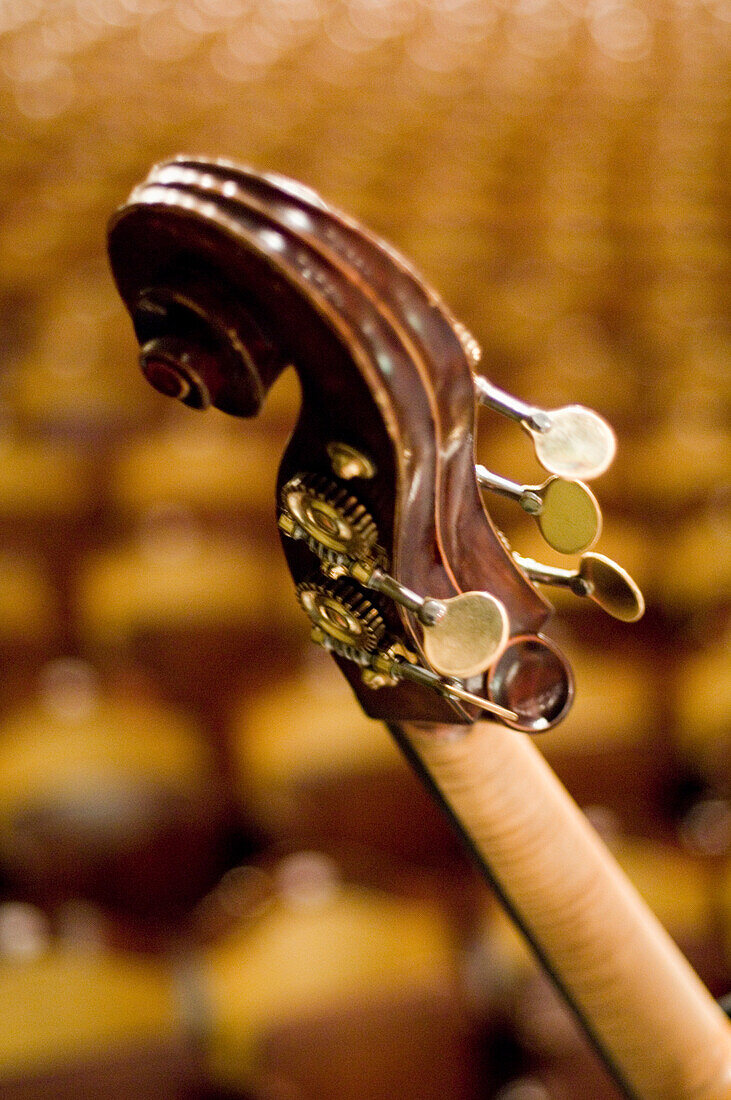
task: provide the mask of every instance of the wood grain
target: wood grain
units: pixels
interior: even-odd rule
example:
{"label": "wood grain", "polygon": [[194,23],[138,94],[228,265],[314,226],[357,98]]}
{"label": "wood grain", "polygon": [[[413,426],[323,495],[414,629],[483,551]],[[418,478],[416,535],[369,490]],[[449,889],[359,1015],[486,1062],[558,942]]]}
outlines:
{"label": "wood grain", "polygon": [[402,726],[394,732],[429,777],[485,865],[487,873],[571,1001],[595,1045],[605,1054],[623,1091],[637,1100],[726,1100],[731,1097],[731,1025],[675,945],[620,870],[606,848],[528,737],[496,724],[482,723],[471,728]]}

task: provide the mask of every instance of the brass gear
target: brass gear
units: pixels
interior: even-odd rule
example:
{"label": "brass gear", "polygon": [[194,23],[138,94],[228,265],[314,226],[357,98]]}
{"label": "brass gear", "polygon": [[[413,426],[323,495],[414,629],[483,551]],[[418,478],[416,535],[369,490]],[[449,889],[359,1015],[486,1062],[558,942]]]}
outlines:
{"label": "brass gear", "polygon": [[339,556],[367,563],[383,556],[377,545],[377,530],[375,522],[362,504],[345,490],[321,475],[297,475],[285,484],[281,491],[281,509],[304,534],[300,535],[320,558],[326,561],[336,561]]}
{"label": "brass gear", "polygon": [[385,623],[379,611],[355,586],[343,581],[327,582],[313,580],[301,582],[297,587],[297,595],[301,605],[314,625],[336,642],[358,651],[372,652],[377,649],[385,632]]}

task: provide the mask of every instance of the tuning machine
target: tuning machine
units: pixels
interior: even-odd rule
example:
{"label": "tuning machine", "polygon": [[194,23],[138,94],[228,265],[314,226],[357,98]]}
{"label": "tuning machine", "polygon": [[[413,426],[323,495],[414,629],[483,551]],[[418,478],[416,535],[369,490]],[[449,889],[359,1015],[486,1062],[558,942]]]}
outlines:
{"label": "tuning machine", "polygon": [[510,395],[480,375],[474,375],[474,382],[478,402],[520,423],[533,438],[537,458],[548,472],[572,480],[590,480],[605,472],[613,460],[616,448],[616,438],[610,425],[596,412],[581,405],[571,405],[552,410],[545,410],[527,404]]}
{"label": "tuning machine", "polygon": [[369,569],[356,562],[347,572],[366,588],[382,593],[417,616],[423,627],[423,648],[430,665],[441,675],[466,679],[484,672],[491,664],[507,640],[509,626],[504,604],[488,593],[477,591],[467,592],[442,600],[421,597],[378,568]]}
{"label": "tuning machine", "polygon": [[280,493],[281,506],[277,523],[283,533],[291,538],[304,540],[323,562],[335,565],[342,561],[355,560],[375,562],[385,557],[377,544],[377,527],[367,510],[355,497],[322,475],[296,475],[284,485]]}
{"label": "tuning machine", "polygon": [[357,659],[356,654],[374,652],[380,644],[386,629],[384,621],[377,608],[370,603],[356,587],[342,582],[336,585],[312,580],[299,583],[297,587],[297,595],[300,603],[313,625],[314,641],[321,642],[322,632],[348,649],[351,659]]}
{"label": "tuning machine", "polygon": [[582,555],[578,569],[573,571],[542,565],[529,558],[525,558],[514,552],[512,556],[515,561],[535,583],[569,588],[576,595],[589,598],[614,618],[628,622],[637,621],[644,614],[645,604],[642,594],[636,583],[625,570],[604,555],[591,552]]}
{"label": "tuning machine", "polygon": [[601,531],[601,514],[596,498],[589,488],[580,481],[572,481],[553,476],[540,485],[520,485],[493,473],[481,465],[476,465],[477,480],[481,487],[516,500],[527,513],[534,517],[545,540],[554,549],[563,554],[576,554],[587,550],[594,545]]}
{"label": "tuning machine", "polygon": [[370,514],[355,498],[325,478],[314,475],[297,475],[284,485],[281,494],[280,530],[291,539],[303,539],[320,560],[322,571],[333,580],[349,576],[365,589],[382,594],[415,615],[423,627],[423,649],[429,664],[442,676],[468,678],[486,671],[505,645],[509,628],[507,615],[502,602],[486,592],[467,592],[445,599],[423,597],[399,582],[384,570],[385,554],[377,545],[377,528]]}
{"label": "tuning machine", "polygon": [[453,679],[443,679],[433,671],[403,658],[397,653],[388,650],[385,654],[375,654],[370,663],[368,668],[394,682],[402,680],[416,683],[435,691],[443,697],[469,704],[509,722],[515,722],[518,718],[517,713],[492,701],[468,691]]}
{"label": "tuning machine", "polygon": [[335,581],[307,580],[297,586],[298,600],[312,622],[312,637],[316,643],[361,667],[363,682],[374,689],[406,680],[430,689],[447,698],[464,702],[509,721],[514,721],[518,716],[509,709],[466,690],[458,681],[458,673],[449,674],[419,665],[417,656],[401,643],[387,642],[385,638],[385,623],[378,610],[355,586],[341,578]]}

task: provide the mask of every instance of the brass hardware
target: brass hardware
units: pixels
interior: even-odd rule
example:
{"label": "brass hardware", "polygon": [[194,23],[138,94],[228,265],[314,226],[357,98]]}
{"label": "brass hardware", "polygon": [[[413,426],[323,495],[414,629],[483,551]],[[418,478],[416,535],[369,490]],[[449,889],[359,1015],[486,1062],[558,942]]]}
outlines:
{"label": "brass hardware", "polygon": [[590,553],[582,557],[579,568],[579,579],[586,588],[586,595],[614,617],[623,621],[630,622],[638,620],[644,612],[645,607],[643,595],[636,583],[625,570],[608,558],[600,554]]}
{"label": "brass hardware", "polygon": [[539,462],[550,472],[569,479],[591,480],[603,474],[613,461],[616,448],[616,439],[613,431],[606,421],[592,410],[576,405],[551,411],[548,415],[550,420],[549,426],[533,434],[535,450]]}
{"label": "brass hardware", "polygon": [[349,570],[350,575],[365,587],[380,592],[416,615],[425,627],[430,627],[437,623],[446,613],[444,601],[422,597],[408,588],[380,569],[365,566],[361,563],[354,563]]}
{"label": "brass hardware", "polygon": [[368,652],[375,650],[385,631],[385,624],[377,609],[353,586],[340,581],[333,583],[306,582],[297,585],[297,595],[300,603],[315,627],[343,645]]}
{"label": "brass hardware", "polygon": [[572,571],[545,566],[513,552],[513,558],[534,583],[567,587],[577,595],[589,598],[609,614],[622,621],[633,622],[642,617],[645,607],[643,596],[636,583],[625,570],[604,555],[588,552],[581,557],[578,570]]}
{"label": "brass hardware", "polygon": [[357,479],[370,479],[375,476],[376,468],[372,461],[364,454],[348,444],[340,441],[328,443],[326,449],[329,456],[334,474],[338,477],[345,480]]}
{"label": "brass hardware", "polygon": [[424,628],[423,647],[429,663],[442,675],[466,678],[486,671],[506,641],[509,627],[507,615],[502,603],[486,592],[468,592],[442,600],[421,597],[379,569],[369,570],[356,563],[348,572],[365,587],[383,593],[408,610],[416,614]]}
{"label": "brass hardware", "polygon": [[576,554],[587,550],[595,544],[601,530],[601,513],[595,497],[589,488],[580,481],[571,481],[554,476],[537,486],[522,486],[493,473],[483,466],[477,464],[476,471],[479,486],[516,500],[526,512],[534,517],[545,540],[554,549],[565,554]]}
{"label": "brass hardware", "polygon": [[278,522],[281,529],[290,537],[304,539],[310,547],[324,562],[337,563],[343,558],[374,563],[382,558],[382,552],[376,547],[377,529],[372,518],[363,506],[343,489],[317,475],[298,475],[285,484],[281,492],[281,510]]}
{"label": "brass hardware", "polygon": [[581,405],[566,406],[552,410],[544,410],[527,404],[508,394],[482,376],[474,375],[474,382],[478,402],[519,422],[532,437],[538,460],[549,472],[571,480],[590,480],[605,472],[613,460],[616,449],[616,438],[610,425],[596,412]]}
{"label": "brass hardware", "polygon": [[515,712],[492,701],[468,691],[454,679],[444,679],[436,672],[418,664],[416,656],[396,642],[383,652],[370,652],[360,649],[338,638],[325,627],[315,625],[312,632],[313,640],[337,655],[353,661],[361,666],[361,677],[364,684],[375,691],[389,686],[395,686],[402,680],[413,682],[434,691],[443,697],[469,704],[508,722],[515,722],[519,718]]}
{"label": "brass hardware", "polygon": [[564,554],[575,554],[584,552],[595,544],[601,531],[602,517],[596,498],[589,488],[581,482],[554,477],[549,479],[541,488],[542,507],[536,518],[540,530],[545,540],[551,547]]}
{"label": "brass hardware", "polygon": [[[386,671],[384,666],[377,669],[370,666],[362,670],[361,677],[364,684],[373,690],[388,686],[395,686],[399,682],[399,678]],[[379,655],[380,667],[384,661],[404,661],[412,665],[418,665],[418,658],[416,654],[399,642],[393,642],[386,650]]]}
{"label": "brass hardware", "polygon": [[280,529],[283,533],[289,537],[295,537],[296,525],[290,514],[283,512],[279,514],[277,522]]}
{"label": "brass hardware", "polygon": [[475,591],[461,594],[443,601],[445,613],[434,625],[424,630],[423,648],[430,665],[443,675],[465,679],[483,672],[490,666],[506,642],[509,630],[508,616],[502,602],[486,592]]}
{"label": "brass hardware", "polygon": [[[288,537],[305,539],[321,560],[321,569],[334,584],[306,582],[298,587],[300,602],[315,625],[342,644],[359,649],[374,649],[375,643],[366,645],[360,637],[360,611],[377,613],[355,588],[340,585],[343,576],[347,574],[365,588],[382,593],[417,616],[424,628],[424,651],[431,666],[442,676],[468,677],[484,672],[500,651],[507,637],[508,621],[503,604],[488,593],[470,591],[445,600],[421,597],[375,565],[377,530],[370,516],[356,500],[321,479],[301,475],[284,485],[279,526]],[[362,602],[356,606],[356,595]]]}
{"label": "brass hardware", "polygon": [[[503,647],[508,633],[508,618],[502,603],[486,592],[468,592],[443,600],[420,596],[378,567],[376,555],[383,555],[376,544],[377,530],[371,517],[357,500],[321,478],[303,474],[292,479],[282,489],[282,512],[279,518],[279,526],[289,537],[304,539],[321,560],[322,571],[335,584],[330,586],[306,582],[298,588],[301,603],[314,623],[337,641],[349,647],[371,649],[360,641],[358,621],[350,622],[347,615],[355,609],[356,588],[338,586],[346,573],[366,589],[381,593],[416,615],[424,628],[424,651],[430,664],[441,676],[467,678],[485,671]],[[344,605],[338,608],[326,601],[347,592]],[[360,596],[366,608],[372,607]]]}
{"label": "brass hardware", "polygon": [[365,587],[383,593],[408,610],[416,614],[424,628],[423,639],[424,652],[431,666],[442,675],[466,678],[486,671],[506,641],[509,627],[507,615],[502,603],[486,592],[468,592],[442,600],[421,597],[379,569],[369,570],[357,564],[349,570],[350,574]]}
{"label": "brass hardware", "polygon": [[370,668],[397,681],[406,680],[428,687],[444,697],[460,700],[510,722],[516,721],[518,717],[515,712],[466,690],[462,685],[450,679],[443,679],[431,670],[387,654],[376,653],[371,659]]}
{"label": "brass hardware", "polygon": [[385,687],[395,686],[398,682],[394,677],[387,673],[382,671],[377,671],[370,667],[365,667],[361,673],[361,677],[363,684],[373,690],[379,690]]}
{"label": "brass hardware", "polygon": [[[409,680],[436,691],[440,695],[465,702],[510,721],[517,720],[513,711],[466,690],[457,680],[458,673],[450,673],[447,680],[439,671],[419,665],[417,656],[399,642],[394,642],[380,652],[378,648],[385,634],[385,624],[377,609],[353,586],[339,580],[333,583],[304,582],[297,586],[298,600],[312,622],[312,640],[327,649],[361,666],[363,684],[374,690],[396,685],[400,680]],[[474,616],[475,606],[474,596],[499,604],[485,593],[469,593],[469,606],[463,603],[453,620],[454,631],[469,629],[469,620]],[[450,646],[458,646],[456,634],[453,638],[451,632],[444,646],[448,658],[455,664]],[[484,607],[478,615],[478,636],[483,629]]]}

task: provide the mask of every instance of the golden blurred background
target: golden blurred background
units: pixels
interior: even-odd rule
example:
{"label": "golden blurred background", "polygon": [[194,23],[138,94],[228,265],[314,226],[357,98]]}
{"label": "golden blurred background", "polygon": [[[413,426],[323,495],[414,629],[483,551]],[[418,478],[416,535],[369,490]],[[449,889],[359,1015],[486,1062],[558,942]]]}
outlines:
{"label": "golden blurred background", "polygon": [[[137,347],[105,262],[105,223],[154,162],[178,153],[225,157],[299,178],[401,248],[435,286],[483,347],[482,368],[494,382],[543,407],[585,402],[612,421],[621,442],[614,468],[596,485],[605,520],[599,548],[632,572],[645,592],[648,613],[638,626],[617,628],[589,605],[557,590],[552,633],[575,664],[578,697],[569,719],[539,744],[717,996],[731,989],[731,817],[729,784],[728,223],[729,0],[0,0],[0,1097],[13,1100],[47,1097],[294,1100],[574,1100],[617,1095],[379,725],[364,719],[326,656],[315,651],[287,579],[273,518],[276,465],[299,402],[294,378],[283,377],[256,423],[175,407],[148,388],[136,367]],[[478,460],[523,484],[544,480],[517,426],[481,412]],[[515,503],[485,499],[519,552],[564,567]]]}

